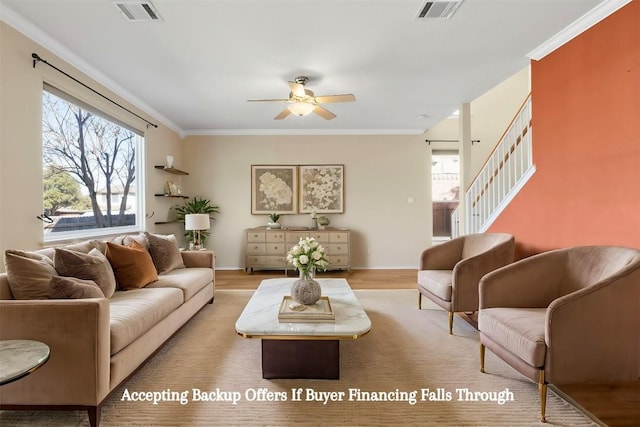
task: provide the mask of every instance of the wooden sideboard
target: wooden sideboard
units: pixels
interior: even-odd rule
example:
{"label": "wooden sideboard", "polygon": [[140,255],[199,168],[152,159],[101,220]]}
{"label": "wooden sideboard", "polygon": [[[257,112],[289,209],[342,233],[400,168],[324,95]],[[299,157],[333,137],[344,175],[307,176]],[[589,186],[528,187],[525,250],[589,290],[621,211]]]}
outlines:
{"label": "wooden sideboard", "polygon": [[310,229],[302,228],[293,228],[271,229],[264,227],[246,229],[245,266],[245,272],[251,273],[255,270],[263,270],[274,269],[286,271],[295,268],[285,260],[287,253],[301,238],[314,237],[325,249],[327,258],[330,263],[326,270],[337,270],[341,269],[350,270],[350,230],[341,228]]}

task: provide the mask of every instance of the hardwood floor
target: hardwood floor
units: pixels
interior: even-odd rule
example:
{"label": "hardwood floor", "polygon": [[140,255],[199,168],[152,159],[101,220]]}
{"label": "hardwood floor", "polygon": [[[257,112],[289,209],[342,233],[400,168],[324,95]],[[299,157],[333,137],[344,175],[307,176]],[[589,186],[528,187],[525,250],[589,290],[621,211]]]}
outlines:
{"label": "hardwood floor", "polygon": [[[626,383],[565,385],[555,388],[559,393],[583,408],[599,420],[601,424],[613,427],[624,426],[640,426],[640,380]],[[338,277],[347,278],[352,289],[416,289],[416,270],[362,270],[342,271],[319,273],[318,277]],[[284,271],[256,271],[252,274],[247,274],[242,270],[216,270],[216,289],[240,289],[249,290],[256,289],[261,281],[268,278],[284,277]],[[461,315],[473,325],[476,319]],[[295,277],[295,271],[289,270],[289,277]]]}

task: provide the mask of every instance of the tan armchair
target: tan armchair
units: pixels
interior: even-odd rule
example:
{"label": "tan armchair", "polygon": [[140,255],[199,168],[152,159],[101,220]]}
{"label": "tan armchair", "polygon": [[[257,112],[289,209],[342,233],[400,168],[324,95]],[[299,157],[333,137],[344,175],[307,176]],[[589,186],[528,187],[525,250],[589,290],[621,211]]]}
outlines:
{"label": "tan armchair", "polygon": [[603,382],[637,380],[640,376],[640,251],[628,248],[604,246],[584,246],[547,252],[524,259],[490,273],[483,277],[480,283],[480,303],[479,318],[481,371],[484,372],[485,347],[515,369],[538,384],[541,404],[541,420],[545,422],[545,413],[547,384],[575,384],[585,382]]}
{"label": "tan armchair", "polygon": [[422,296],[424,296],[449,312],[449,333],[452,334],[454,312],[474,312],[478,310],[478,284],[483,275],[487,273],[512,262],[514,258],[515,243],[513,235],[500,233],[481,233],[462,236],[431,247],[422,252],[417,278],[418,286],[418,308],[422,309]]}

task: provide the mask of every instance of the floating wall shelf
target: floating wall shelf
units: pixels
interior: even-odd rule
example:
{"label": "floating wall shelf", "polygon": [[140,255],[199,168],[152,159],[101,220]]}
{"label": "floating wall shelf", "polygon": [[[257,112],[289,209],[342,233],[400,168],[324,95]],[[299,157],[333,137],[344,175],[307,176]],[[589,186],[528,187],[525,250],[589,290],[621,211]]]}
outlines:
{"label": "floating wall shelf", "polygon": [[162,165],[156,165],[155,168],[158,169],[164,170],[166,172],[177,175],[189,175],[189,173],[175,168],[169,168]]}

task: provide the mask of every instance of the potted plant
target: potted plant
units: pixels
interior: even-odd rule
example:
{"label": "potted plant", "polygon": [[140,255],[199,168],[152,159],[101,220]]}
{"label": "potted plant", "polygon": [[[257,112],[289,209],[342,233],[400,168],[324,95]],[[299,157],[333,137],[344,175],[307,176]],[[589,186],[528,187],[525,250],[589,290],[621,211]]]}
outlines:
{"label": "potted plant", "polygon": [[[186,214],[208,214],[211,219],[216,220],[211,214],[219,213],[219,207],[213,204],[210,200],[197,196],[192,199],[188,200],[181,206],[175,206],[175,209],[178,221],[184,224]],[[210,230],[202,230],[200,233],[200,243],[202,246],[210,234]],[[193,241],[194,237],[194,231],[186,230],[184,234],[188,241]]]}
{"label": "potted plant", "polygon": [[330,224],[330,219],[325,216],[321,216],[317,218],[317,222],[320,229],[323,229]]}
{"label": "potted plant", "polygon": [[274,229],[278,229],[282,226],[278,223],[279,217],[280,219],[280,214],[274,212],[269,215],[269,220],[271,221],[267,223],[268,228]]}

